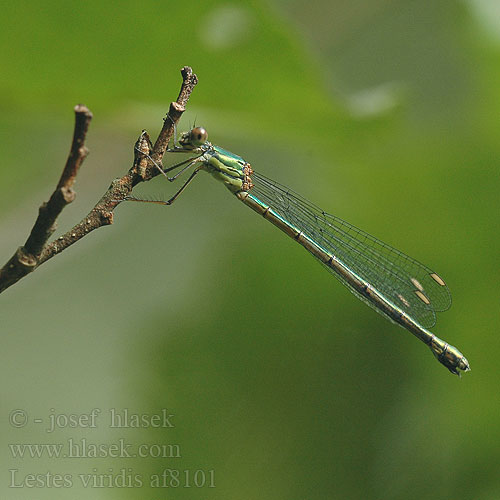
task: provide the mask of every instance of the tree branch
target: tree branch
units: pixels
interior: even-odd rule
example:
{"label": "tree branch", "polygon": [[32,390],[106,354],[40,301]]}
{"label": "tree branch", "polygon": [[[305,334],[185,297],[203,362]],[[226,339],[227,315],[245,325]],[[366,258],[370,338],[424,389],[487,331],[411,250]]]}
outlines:
{"label": "tree branch", "polygon": [[135,144],[133,165],[123,177],[114,180],[94,208],[77,224],[69,231],[55,240],[47,244],[48,240],[55,230],[57,218],[66,205],[72,202],[75,198],[73,187],[79,168],[88,154],[88,150],[84,144],[92,113],[83,105],[75,106],[75,127],[72,145],[67,161],[57,185],[48,202],[42,204],[36,221],[24,246],[19,247],[11,258],[0,270],[0,293],[34,270],[39,266],[97,228],[112,224],[114,208],[130,194],[134,186],[141,182],[148,181],[160,173],[151,158],[159,165],[174,132],[175,127],[183,113],[190,96],[198,80],[190,67],[184,67],[181,71],[183,80],[177,101],[171,103],[169,110],[157,139],[153,147],[147,132],[143,132]]}

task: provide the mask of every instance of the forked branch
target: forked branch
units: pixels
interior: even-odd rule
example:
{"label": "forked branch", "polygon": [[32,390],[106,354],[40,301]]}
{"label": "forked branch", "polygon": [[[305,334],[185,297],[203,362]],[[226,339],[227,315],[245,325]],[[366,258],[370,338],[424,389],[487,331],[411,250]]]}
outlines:
{"label": "forked branch", "polygon": [[123,177],[113,180],[110,186],[92,210],[77,224],[63,235],[49,243],[49,239],[55,230],[57,218],[66,205],[72,202],[75,198],[73,187],[78,171],[88,153],[85,141],[92,114],[84,105],[75,106],[75,127],[72,145],[67,161],[57,185],[49,200],[40,206],[39,214],[25,244],[17,249],[15,253],[0,270],[0,293],[34,270],[42,264],[97,228],[112,224],[114,208],[130,194],[134,186],[141,182],[148,181],[160,173],[154,163],[160,164],[174,131],[175,127],[183,113],[192,91],[197,83],[197,78],[190,67],[184,67],[181,71],[183,80],[177,100],[171,103],[162,128],[153,146],[147,133],[143,131],[135,145],[134,163],[130,169]]}

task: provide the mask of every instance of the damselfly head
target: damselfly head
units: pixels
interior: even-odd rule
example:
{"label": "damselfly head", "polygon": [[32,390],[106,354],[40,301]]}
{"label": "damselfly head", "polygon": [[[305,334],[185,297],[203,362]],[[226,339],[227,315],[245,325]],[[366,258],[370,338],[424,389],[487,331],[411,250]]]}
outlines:
{"label": "damselfly head", "polygon": [[206,143],[208,138],[208,134],[206,130],[202,127],[196,127],[187,132],[183,133],[178,143],[183,147],[187,149],[193,149],[201,146]]}

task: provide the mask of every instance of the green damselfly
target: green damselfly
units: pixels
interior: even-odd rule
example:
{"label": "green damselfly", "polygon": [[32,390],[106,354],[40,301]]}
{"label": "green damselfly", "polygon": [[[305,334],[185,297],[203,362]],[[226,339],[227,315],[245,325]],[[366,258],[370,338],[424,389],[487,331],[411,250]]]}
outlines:
{"label": "green damselfly", "polygon": [[[437,359],[455,375],[470,370],[468,362],[459,350],[442,340],[426,329],[435,325],[437,312],[448,310],[451,304],[451,295],[443,279],[429,268],[354,226],[335,216],[326,213],[288,188],[252,170],[251,165],[241,157],[208,142],[208,134],[204,128],[196,127],[188,132],[183,133],[177,145],[166,151],[189,153],[196,155],[166,169],[154,164],[171,182],[188,169],[194,168],[190,176],[170,200],[144,200],[129,196],[126,200],[171,205],[200,171],[207,171],[220,181],[241,201],[284,232],[307,250],[359,298],[390,320],[405,328],[430,347]],[[167,172],[183,167],[175,176],[169,177]]]}

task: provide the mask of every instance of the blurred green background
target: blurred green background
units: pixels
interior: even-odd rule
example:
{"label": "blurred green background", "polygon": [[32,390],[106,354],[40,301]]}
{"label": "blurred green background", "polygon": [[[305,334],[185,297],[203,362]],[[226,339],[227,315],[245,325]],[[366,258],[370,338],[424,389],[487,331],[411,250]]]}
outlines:
{"label": "blurred green background", "polygon": [[[460,380],[447,372],[421,343],[356,300],[297,245],[236,200],[207,176],[199,177],[171,208],[129,203],[117,207],[114,226],[97,230],[1,295],[1,497],[8,499],[356,499],[500,499],[499,296],[500,14],[496,0],[437,0],[432,2],[372,0],[200,2],[12,2],[2,6],[0,100],[1,114],[0,246],[3,263],[25,241],[41,202],[47,199],[60,174],[71,142],[74,104],[84,103],[95,113],[87,140],[91,152],[77,179],[77,199],[59,218],[59,235],[87,214],[113,178],[123,175],[132,163],[134,142],[144,127],[155,137],[181,83],[179,68],[189,64],[200,78],[180,127],[186,129],[194,120],[208,129],[212,141],[246,158],[259,171],[296,190],[323,208],[365,229],[437,270],[447,281],[455,297],[452,309],[440,318],[434,332],[463,351],[473,369]],[[47,458],[14,457],[11,444],[62,444],[83,439],[96,444],[129,443],[133,451],[141,444],[179,446],[162,458]],[[174,428],[110,428],[110,409],[151,416],[167,408]],[[102,410],[94,428],[50,428],[52,415],[88,415],[94,407]],[[157,179],[137,189],[136,195],[167,196],[177,187]],[[66,488],[30,480],[28,474],[67,474]],[[171,468],[169,487],[151,487],[150,477]],[[17,428],[8,420],[16,408],[27,412],[27,426]],[[92,486],[84,487],[79,474],[92,479]],[[120,488],[122,475],[135,480]]]}

